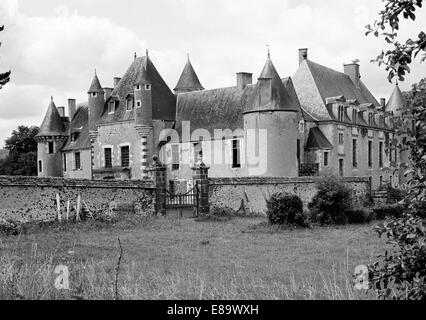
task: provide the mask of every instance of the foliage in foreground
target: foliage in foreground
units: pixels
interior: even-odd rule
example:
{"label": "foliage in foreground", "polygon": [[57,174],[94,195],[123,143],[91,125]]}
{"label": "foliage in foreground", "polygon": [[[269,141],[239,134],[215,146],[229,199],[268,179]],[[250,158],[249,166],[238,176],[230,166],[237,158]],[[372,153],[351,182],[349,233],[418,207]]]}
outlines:
{"label": "foliage in foreground", "polygon": [[296,195],[291,194],[287,193],[274,193],[271,197],[267,202],[267,216],[270,223],[274,225],[279,225],[296,224],[303,227],[307,226],[307,218],[304,213],[303,208],[303,203],[301,199]]}

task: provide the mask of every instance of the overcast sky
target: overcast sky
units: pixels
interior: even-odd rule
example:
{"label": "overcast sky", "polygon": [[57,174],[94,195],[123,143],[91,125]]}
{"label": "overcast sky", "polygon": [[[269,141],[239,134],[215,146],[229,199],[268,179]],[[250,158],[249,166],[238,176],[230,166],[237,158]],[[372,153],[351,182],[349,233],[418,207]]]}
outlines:
{"label": "overcast sky", "polygon": [[[18,125],[40,125],[52,94],[58,107],[66,104],[66,99],[72,97],[81,102],[87,100],[86,94],[96,67],[102,86],[112,86],[113,77],[122,76],[132,61],[134,52],[143,55],[148,48],[151,59],[171,89],[175,87],[186,60],[186,54],[190,53],[192,63],[205,89],[235,85],[235,73],[241,71],[252,72],[256,78],[260,73],[266,58],[266,44],[270,45],[273,61],[281,77],[292,76],[298,68],[298,48],[309,47],[309,59],[337,70],[342,70],[343,64],[354,59],[360,59],[362,79],[377,98],[390,96],[393,86],[386,81],[386,71],[370,63],[371,59],[377,56],[383,46],[383,41],[364,36],[364,26],[372,22],[383,5],[380,0],[189,0],[101,0],[77,0],[69,1],[47,0],[0,0],[0,25],[5,24],[6,30],[0,33],[0,73],[12,69],[12,81],[0,90],[0,148],[3,142]],[[417,23],[403,23],[401,36],[414,37],[422,30],[426,31],[426,8],[418,13]],[[412,73],[401,86],[404,90],[426,76],[426,64],[415,63]]]}

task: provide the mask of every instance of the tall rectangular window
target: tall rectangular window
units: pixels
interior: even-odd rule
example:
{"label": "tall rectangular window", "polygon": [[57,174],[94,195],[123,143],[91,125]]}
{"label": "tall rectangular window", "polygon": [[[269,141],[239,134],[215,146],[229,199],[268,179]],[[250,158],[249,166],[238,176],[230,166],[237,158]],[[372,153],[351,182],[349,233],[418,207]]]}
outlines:
{"label": "tall rectangular window", "polygon": [[66,154],[63,154],[63,169],[65,173],[67,170],[67,163]]}
{"label": "tall rectangular window", "polygon": [[338,109],[338,121],[343,122],[344,120],[344,108],[343,106],[339,106]]}
{"label": "tall rectangular window", "polygon": [[368,141],[368,167],[372,167],[372,141]]}
{"label": "tall rectangular window", "polygon": [[75,161],[75,169],[77,170],[81,169],[81,161],[80,152],[76,152],[74,155]]}
{"label": "tall rectangular window", "polygon": [[130,150],[129,146],[124,146],[120,148],[121,158],[121,167],[126,168],[130,167]]}
{"label": "tall rectangular window", "polygon": [[393,160],[393,148],[391,147],[389,147],[389,161],[392,162]]}
{"label": "tall rectangular window", "polygon": [[233,140],[232,143],[232,167],[235,168],[239,168],[241,167],[241,163],[240,146],[240,141],[238,140]]}
{"label": "tall rectangular window", "polygon": [[198,142],[193,144],[193,148],[194,164],[197,163],[199,155],[202,154],[202,143],[200,142]]}
{"label": "tall rectangular window", "polygon": [[110,148],[105,148],[104,151],[105,164],[105,168],[112,168],[112,149]]}
{"label": "tall rectangular window", "polygon": [[326,168],[329,164],[329,152],[324,152],[324,165]]}
{"label": "tall rectangular window", "polygon": [[355,139],[353,139],[353,146],[352,150],[353,160],[353,167],[356,168],[357,168],[358,165],[357,160],[357,140]]}
{"label": "tall rectangular window", "polygon": [[383,142],[379,142],[379,165],[381,169],[383,166]]}
{"label": "tall rectangular window", "polygon": [[170,147],[172,147],[172,170],[179,170],[180,168],[180,156],[179,152],[180,147],[179,144],[174,144]]}
{"label": "tall rectangular window", "polygon": [[300,168],[300,163],[301,161],[300,162],[301,152],[301,145],[300,147],[301,142],[300,139],[297,139],[297,157],[298,165]]}
{"label": "tall rectangular window", "polygon": [[343,177],[344,175],[344,159],[339,159],[339,175]]}
{"label": "tall rectangular window", "polygon": [[40,174],[42,171],[42,162],[40,159],[38,163],[39,170]]}
{"label": "tall rectangular window", "polygon": [[344,144],[344,134],[343,133],[339,133],[339,144],[342,145]]}
{"label": "tall rectangular window", "polygon": [[49,154],[53,154],[54,152],[54,142],[50,141],[49,143],[48,141],[48,152]]}

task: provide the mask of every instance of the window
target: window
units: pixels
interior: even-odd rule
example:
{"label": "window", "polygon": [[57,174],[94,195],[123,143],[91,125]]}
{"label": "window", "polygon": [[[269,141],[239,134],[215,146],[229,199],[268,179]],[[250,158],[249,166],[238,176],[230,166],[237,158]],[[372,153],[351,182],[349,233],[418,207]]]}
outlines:
{"label": "window", "polygon": [[301,160],[300,162],[301,150],[301,143],[300,139],[297,139],[297,159],[298,165],[300,168],[300,164]]}
{"label": "window", "polygon": [[393,178],[391,175],[389,178],[389,183],[390,187],[393,187]]}
{"label": "window", "polygon": [[105,148],[104,151],[105,164],[105,168],[112,168],[112,149],[110,148]]}
{"label": "window", "polygon": [[202,144],[200,143],[194,143],[193,145],[194,155],[193,153],[194,157],[194,164],[198,162],[198,158],[201,153],[202,156]]}
{"label": "window", "polygon": [[79,136],[79,132],[75,132],[71,134],[71,142],[75,142],[78,138]]}
{"label": "window", "polygon": [[172,150],[172,170],[179,170],[180,168],[179,149],[180,149],[178,144],[174,144],[171,146]]}
{"label": "window", "polygon": [[343,133],[339,133],[339,144],[342,145],[344,144],[344,134]]}
{"label": "window", "polygon": [[74,155],[75,163],[75,168],[76,170],[80,170],[81,168],[81,161],[80,152],[76,152]]}
{"label": "window", "polygon": [[369,112],[368,115],[368,124],[369,126],[373,126],[374,122],[373,116],[374,117],[372,112]]}
{"label": "window", "polygon": [[357,168],[358,165],[357,160],[357,140],[355,139],[353,139],[353,146],[352,150],[353,160],[353,167],[356,168]]}
{"label": "window", "polygon": [[338,121],[343,122],[344,120],[344,108],[343,106],[339,106],[338,109]]}
{"label": "window", "polygon": [[136,87],[136,90],[141,90],[141,86],[139,85],[134,86]]}
{"label": "window", "polygon": [[65,173],[67,170],[67,163],[66,154],[63,154],[63,169]]}
{"label": "window", "polygon": [[383,185],[383,176],[380,176],[379,181],[379,188],[381,189]]}
{"label": "window", "polygon": [[384,125],[384,119],[383,115],[380,115],[379,118],[379,126],[383,127]]}
{"label": "window", "polygon": [[393,148],[391,147],[389,147],[389,161],[392,162],[393,160]]}
{"label": "window", "polygon": [[240,146],[240,141],[238,140],[232,140],[232,168],[239,168],[241,167],[241,163]]}
{"label": "window", "polygon": [[49,154],[53,154],[54,152],[54,142],[48,142],[48,152]]}
{"label": "window", "polygon": [[131,111],[133,108],[133,99],[128,99],[126,105],[126,107],[127,111]]}
{"label": "window", "polygon": [[40,159],[38,163],[38,167],[40,174],[42,171],[42,162]]}
{"label": "window", "polygon": [[394,160],[396,163],[398,161],[397,157],[398,153],[397,148],[396,146],[394,151],[395,155]]}
{"label": "window", "polygon": [[170,180],[169,183],[169,190],[170,194],[174,195],[175,193],[176,188],[175,187],[175,182],[174,180]]}
{"label": "window", "polygon": [[379,165],[381,169],[383,166],[383,142],[379,142]]}
{"label": "window", "polygon": [[121,167],[127,168],[130,167],[130,150],[129,146],[124,146],[122,147],[121,148]]}
{"label": "window", "polygon": [[151,89],[151,85],[147,84],[145,86],[145,90],[150,91]]}
{"label": "window", "polygon": [[109,114],[114,113],[115,113],[116,102],[115,101],[111,101],[108,105],[108,112]]}
{"label": "window", "polygon": [[136,107],[139,108],[142,106],[142,102],[139,100],[137,101],[136,102]]}
{"label": "window", "polygon": [[343,178],[344,174],[344,159],[339,159],[339,172],[340,176],[342,176]]}
{"label": "window", "polygon": [[95,97],[93,98],[97,97],[97,92],[96,94],[95,92],[91,94],[93,96],[91,97]]}
{"label": "window", "polygon": [[370,167],[371,169],[372,165],[372,141],[368,141],[368,167]]}
{"label": "window", "polygon": [[329,152],[324,152],[324,165],[325,167],[329,165]]}
{"label": "window", "polygon": [[357,122],[358,113],[357,110],[354,109],[352,112],[352,121],[355,125]]}

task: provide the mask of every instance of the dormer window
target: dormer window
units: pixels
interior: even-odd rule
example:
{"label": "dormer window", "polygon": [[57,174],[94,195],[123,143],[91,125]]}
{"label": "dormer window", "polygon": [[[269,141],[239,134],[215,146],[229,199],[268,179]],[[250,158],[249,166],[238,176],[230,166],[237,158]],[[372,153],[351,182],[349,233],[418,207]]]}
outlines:
{"label": "dormer window", "polygon": [[111,114],[115,113],[116,105],[116,101],[110,101],[108,105],[108,113]]}
{"label": "dormer window", "polygon": [[142,103],[139,99],[137,102],[136,100],[136,107],[138,108],[142,107]]}
{"label": "dormer window", "polygon": [[126,107],[127,111],[131,111],[133,109],[133,105],[134,105],[133,99],[128,99],[126,103]]}
{"label": "dormer window", "polygon": [[150,84],[146,84],[145,86],[145,90],[150,91],[151,89],[151,85]]}
{"label": "dormer window", "polygon": [[343,122],[344,120],[344,108],[343,106],[339,106],[338,109],[338,121]]}
{"label": "dormer window", "polygon": [[75,132],[71,134],[71,142],[75,142],[78,138],[79,136],[79,132]]}
{"label": "dormer window", "polygon": [[352,110],[352,121],[355,125],[357,122],[358,113],[356,109]]}
{"label": "dormer window", "polygon": [[369,126],[373,126],[374,120],[374,116],[372,112],[369,112],[368,115],[368,124]]}
{"label": "dormer window", "polygon": [[141,86],[139,85],[137,85],[135,86],[136,90],[141,90]]}

